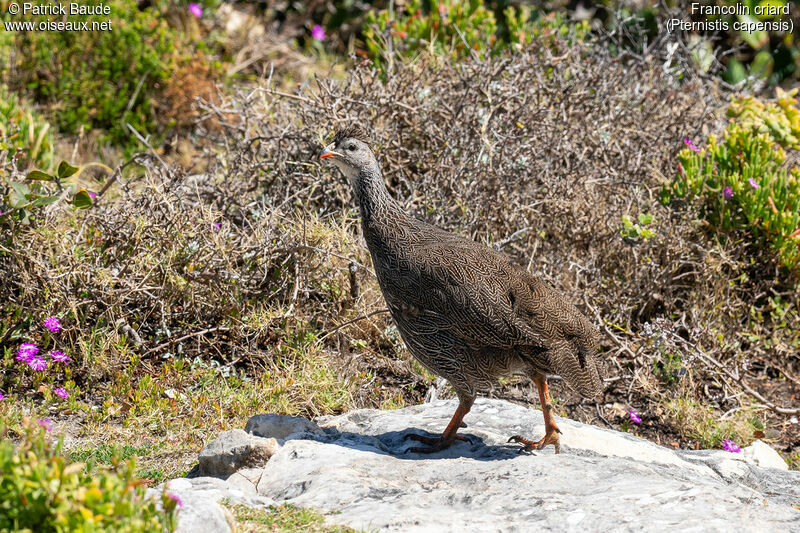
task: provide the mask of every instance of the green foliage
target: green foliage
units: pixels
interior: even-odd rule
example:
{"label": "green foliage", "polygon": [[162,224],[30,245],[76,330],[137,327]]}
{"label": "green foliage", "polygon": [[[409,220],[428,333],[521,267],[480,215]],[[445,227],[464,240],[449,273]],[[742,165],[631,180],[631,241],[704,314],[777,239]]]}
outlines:
{"label": "green foliage", "polygon": [[791,470],[800,470],[800,452],[796,453],[782,455],[782,457],[787,464]]}
{"label": "green foliage", "polygon": [[765,103],[751,97],[733,98],[728,113],[732,118],[721,140],[711,135],[707,149],[696,151],[687,147],[679,153],[679,169],[672,183],[661,191],[662,202],[668,205],[675,197],[699,201],[701,215],[716,232],[742,230],[751,233],[755,245],[772,249],[776,252],[782,265],[796,271],[800,265],[800,170],[796,167],[787,169],[784,164],[787,159],[784,149],[797,150],[800,146],[800,117],[794,96],[798,90],[787,92],[777,89],[777,101]]}
{"label": "green foliage", "polygon": [[675,352],[662,352],[659,357],[653,361],[653,374],[663,385],[670,386],[677,384],[686,372],[679,353]]}
{"label": "green foliage", "polygon": [[[730,58],[727,69],[723,76],[729,83],[737,83],[748,77],[744,64],[749,64],[751,75],[760,78],[766,78],[774,85],[797,72],[797,65],[800,60],[800,54],[788,25],[793,14],[793,5],[785,0],[725,0],[724,4],[747,7],[750,14],[709,16],[705,17],[710,21],[718,20],[727,23],[730,45],[745,45],[745,51]],[[782,24],[786,26],[785,30],[774,30]],[[787,10],[789,14],[782,14],[782,10]],[[757,14],[756,9],[762,10]]]}
{"label": "green foliage", "polygon": [[0,531],[27,531],[32,532],[77,531],[154,532],[173,530],[176,524],[176,503],[165,495],[162,499],[163,511],[158,509],[156,501],[144,498],[145,488],[134,478],[134,462],[118,462],[113,469],[101,469],[91,475],[86,472],[82,463],[69,463],[62,454],[62,438],[54,443],[45,430],[29,421],[22,429],[21,442],[16,446],[8,439],[0,440]]}
{"label": "green foliage", "polygon": [[[63,198],[76,209],[85,209],[90,208],[93,202],[91,194],[76,181],[82,170],[89,166],[97,165],[102,166],[97,163],[76,167],[71,165],[65,161],[61,161],[55,173],[51,174],[38,170],[34,170],[28,173],[24,182],[10,180],[6,175],[0,176],[0,185],[6,185],[9,192],[2,200],[12,209],[0,213],[0,223],[17,221],[23,224],[29,224],[32,215],[47,206]],[[105,167],[110,172],[112,171]]]}
{"label": "green foliage", "polygon": [[411,0],[401,9],[391,15],[388,10],[370,11],[367,15],[364,33],[366,46],[369,53],[378,61],[383,57],[383,52],[388,50],[388,39],[392,40],[393,48],[403,54],[411,55],[421,48],[431,46],[436,54],[450,53],[454,58],[463,57],[473,50],[482,55],[486,54],[495,40],[495,34],[497,27],[494,15],[484,5],[481,0],[471,0],[464,2],[453,0],[434,0],[429,3],[421,0]]}
{"label": "green foliage", "polygon": [[15,94],[4,85],[0,83],[0,151],[9,150],[9,157],[17,157],[17,165],[23,168],[34,166],[47,169],[53,164],[53,140],[50,125],[37,113],[29,111]]}
{"label": "green foliage", "polygon": [[[114,0],[108,3],[112,15],[69,16],[71,22],[85,22],[89,25],[111,21],[111,31],[14,31],[11,47],[15,63],[9,74],[9,82],[15,89],[31,91],[37,100],[52,106],[56,127],[67,133],[76,132],[82,127],[106,130],[105,140],[121,145],[133,143],[126,122],[143,134],[161,133],[162,129],[152,98],[169,79],[180,57],[178,52],[184,44],[182,34],[170,27],[163,16],[154,9],[138,9],[136,0]],[[30,21],[38,25],[48,18],[32,15],[15,17],[3,12],[2,21]]]}
{"label": "green foliage", "polygon": [[459,1],[455,0],[411,0],[391,13],[386,9],[367,13],[364,35],[367,51],[376,63],[385,69],[391,55],[389,50],[405,57],[412,57],[425,48],[437,54],[450,54],[454,60],[475,53],[482,58],[510,47],[519,48],[541,35],[560,35],[565,37],[573,30],[581,38],[588,32],[588,24],[584,22],[572,26],[559,14],[543,15],[527,6],[515,7],[509,6],[502,12],[501,23],[497,20],[495,14],[480,0]]}
{"label": "green foliage", "polygon": [[621,219],[622,223],[622,227],[620,231],[621,235],[625,238],[634,241],[645,240],[656,235],[656,233],[650,229],[646,227],[654,221],[654,217],[649,214],[640,213],[638,216],[638,223],[634,223],[629,215],[622,215]]}
{"label": "green foliage", "polygon": [[[697,440],[703,449],[709,449],[720,448],[724,439],[737,440],[737,429],[732,421],[720,421],[711,408],[691,398],[682,397],[671,400],[666,403],[668,417],[678,422],[681,432],[687,437]],[[748,428],[751,435],[753,431]]]}
{"label": "green foliage", "polygon": [[226,501],[222,501],[229,507],[242,530],[258,532],[303,533],[307,532],[330,533],[355,533],[353,529],[346,526],[334,525],[326,525],[323,515],[314,510],[296,507],[288,504],[284,504],[280,506],[271,506],[267,510],[250,508],[244,505],[232,505]]}
{"label": "green foliage", "polygon": [[508,35],[507,44],[516,49],[526,44],[530,44],[535,38],[557,36],[564,39],[574,38],[578,40],[583,40],[591,29],[587,20],[573,23],[569,21],[569,17],[561,12],[541,13],[524,4],[518,7],[510,6],[503,11]]}

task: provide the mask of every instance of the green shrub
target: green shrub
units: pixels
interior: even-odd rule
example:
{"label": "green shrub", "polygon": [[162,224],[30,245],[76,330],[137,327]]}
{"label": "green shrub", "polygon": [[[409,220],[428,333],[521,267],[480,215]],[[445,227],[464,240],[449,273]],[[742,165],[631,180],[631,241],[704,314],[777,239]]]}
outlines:
{"label": "green shrub", "polygon": [[50,125],[37,113],[27,110],[18,97],[4,85],[0,83],[0,151],[8,150],[8,157],[17,157],[17,163],[20,168],[26,168],[34,166],[48,170],[53,163],[53,140]]}
{"label": "green shrub", "polygon": [[629,215],[621,215],[622,228],[620,230],[621,235],[628,240],[633,241],[646,240],[656,235],[654,231],[646,227],[654,222],[654,217],[649,214],[640,213],[638,216],[638,223],[634,223]]}
{"label": "green shrub", "polygon": [[[170,26],[160,12],[154,9],[139,10],[136,0],[111,0],[111,15],[69,16],[71,22],[103,23],[110,20],[113,25],[111,31],[15,31],[11,48],[15,60],[7,74],[9,85],[18,90],[29,90],[38,101],[50,106],[54,113],[54,122],[62,132],[76,133],[81,127],[101,129],[107,132],[104,140],[119,145],[133,144],[127,122],[143,134],[162,134],[165,124],[161,123],[153,98],[168,81],[183,53],[187,55],[186,38]],[[14,17],[4,13],[1,18],[5,21],[31,21],[38,25],[49,18],[29,15]]]}
{"label": "green shrub", "polygon": [[[392,41],[393,49],[402,54],[411,55],[422,48],[433,47],[434,52],[440,54],[449,53],[455,58],[462,57],[474,50],[483,56],[495,40],[495,34],[497,27],[495,17],[480,0],[471,0],[464,2],[453,0],[434,0],[428,3],[421,0],[411,0],[405,5],[392,15],[386,9],[378,12],[370,11],[367,15],[364,33],[367,50],[376,61],[380,61],[384,51],[388,49],[387,30]],[[394,16],[394,20],[390,20],[390,15]]]}
{"label": "green shrub", "polygon": [[365,45],[369,54],[380,67],[385,69],[389,50],[405,57],[412,57],[424,49],[429,49],[438,54],[450,54],[455,60],[475,52],[482,58],[510,47],[517,48],[531,42],[536,37],[543,35],[554,35],[567,36],[573,30],[581,38],[588,32],[588,25],[585,21],[574,25],[568,24],[560,14],[543,15],[527,6],[516,7],[510,6],[503,10],[500,23],[492,11],[481,0],[472,0],[465,2],[454,0],[411,0],[402,6],[398,6],[393,14],[387,10],[371,11],[367,14],[364,32]]}
{"label": "green shrub", "polygon": [[82,187],[78,179],[82,171],[89,166],[100,166],[111,172],[109,168],[97,163],[90,163],[77,168],[62,160],[55,172],[51,174],[38,170],[34,170],[28,173],[24,181],[17,181],[7,174],[0,174],[0,191],[7,189],[8,193],[2,198],[4,204],[10,208],[0,213],[0,225],[7,223],[12,224],[17,221],[23,224],[28,224],[32,215],[47,206],[60,200],[65,200],[75,208],[86,209],[92,205],[95,194],[88,191]]}
{"label": "green shrub", "polygon": [[800,145],[800,117],[794,97],[798,90],[787,92],[777,89],[777,101],[765,103],[751,97],[733,98],[728,112],[732,119],[720,140],[712,134],[706,149],[699,149],[687,140],[688,147],[679,152],[679,169],[672,183],[662,190],[662,202],[669,204],[675,197],[699,201],[701,217],[717,232],[740,230],[750,232],[756,246],[769,248],[777,252],[781,264],[791,270],[797,270],[800,265],[800,171],[797,167],[785,168],[787,157],[784,149],[797,149]]}
{"label": "green shrub", "polygon": [[[164,493],[161,511],[154,499],[144,499],[145,488],[134,476],[134,462],[117,462],[113,469],[99,469],[90,475],[81,463],[68,463],[62,453],[63,439],[54,442],[44,428],[29,421],[24,428],[20,443],[16,446],[8,439],[0,440],[0,531],[28,531],[33,532],[70,531],[156,532],[173,530],[176,524],[176,501]],[[0,432],[5,434],[8,428],[0,427]]]}

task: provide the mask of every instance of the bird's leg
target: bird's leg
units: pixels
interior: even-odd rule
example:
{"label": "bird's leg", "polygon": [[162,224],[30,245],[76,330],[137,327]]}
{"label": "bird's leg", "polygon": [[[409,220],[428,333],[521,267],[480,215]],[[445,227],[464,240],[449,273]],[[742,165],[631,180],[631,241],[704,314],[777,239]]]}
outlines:
{"label": "bird's leg", "polygon": [[507,442],[518,442],[524,445],[522,451],[540,450],[550,444],[554,445],[556,454],[560,453],[560,448],[559,435],[561,432],[555,422],[552,412],[552,407],[546,377],[544,374],[537,373],[533,379],[537,387],[545,423],[545,436],[538,441],[535,442],[517,435],[511,437]]}
{"label": "bird's leg", "polygon": [[460,402],[452,418],[441,437],[434,438],[415,434],[408,434],[404,438],[420,441],[430,446],[428,447],[413,447],[406,450],[406,453],[430,453],[442,450],[450,446],[455,439],[471,442],[468,438],[456,434],[462,423],[463,418],[470,410],[474,400],[468,400],[460,399]]}

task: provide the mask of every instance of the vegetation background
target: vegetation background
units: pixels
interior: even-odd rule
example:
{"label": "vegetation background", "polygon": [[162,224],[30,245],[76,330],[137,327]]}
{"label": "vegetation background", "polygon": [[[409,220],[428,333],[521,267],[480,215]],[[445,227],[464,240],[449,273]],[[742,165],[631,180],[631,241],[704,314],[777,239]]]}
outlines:
{"label": "vegetation background", "polygon": [[[432,387],[444,398],[452,393],[410,357],[389,318],[361,239],[356,206],[342,177],[313,157],[335,130],[353,122],[367,124],[391,192],[414,215],[499,249],[564,292],[603,331],[606,390],[598,402],[583,400],[556,381],[556,410],[564,416],[640,435],[670,447],[736,449],[759,437],[777,449],[792,468],[800,468],[800,267],[800,115],[796,101],[800,56],[793,32],[667,31],[668,20],[714,20],[692,14],[688,2],[318,1],[238,3],[111,0],[113,32],[10,31],[10,22],[40,22],[44,17],[10,15],[1,0],[0,63],[0,377],[0,503],[21,512],[0,523],[0,530],[45,530],[77,524],[122,524],[132,531],[171,529],[178,503],[166,493],[160,506],[142,504],[143,487],[188,472],[202,446],[222,430],[241,426],[251,414],[266,412],[312,416],[362,407],[389,409],[420,403]],[[261,518],[236,509],[242,522],[287,528],[322,527],[317,515],[282,507]],[[522,379],[499,382],[493,396],[535,406],[533,383]],[[788,14],[742,20],[799,22],[795,6]],[[783,1],[745,1],[751,10]],[[50,481],[68,478],[56,491]]]}

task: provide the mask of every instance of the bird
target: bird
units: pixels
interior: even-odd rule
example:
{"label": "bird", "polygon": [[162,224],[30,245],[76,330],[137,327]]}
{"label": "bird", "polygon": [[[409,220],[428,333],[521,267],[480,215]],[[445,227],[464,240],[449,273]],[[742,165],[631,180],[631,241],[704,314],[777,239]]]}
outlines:
{"label": "bird", "polygon": [[431,453],[448,448],[457,440],[470,440],[456,433],[477,397],[490,391],[501,377],[527,375],[536,385],[544,419],[545,433],[538,441],[515,435],[507,441],[521,444],[520,452],[529,452],[553,445],[556,453],[560,453],[560,430],[556,424],[546,376],[556,374],[583,397],[595,398],[603,391],[598,356],[600,332],[573,304],[539,277],[516,265],[503,253],[467,238],[444,230],[409,215],[391,195],[385,185],[379,163],[369,144],[369,136],[361,127],[354,125],[339,130],[319,154],[319,158],[333,163],[349,181],[359,208],[362,233],[371,256],[377,280],[391,316],[409,352],[429,371],[449,381],[459,401],[457,409],[440,437],[432,437],[410,433],[406,437],[426,445],[408,448],[406,452]]}

